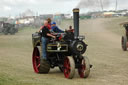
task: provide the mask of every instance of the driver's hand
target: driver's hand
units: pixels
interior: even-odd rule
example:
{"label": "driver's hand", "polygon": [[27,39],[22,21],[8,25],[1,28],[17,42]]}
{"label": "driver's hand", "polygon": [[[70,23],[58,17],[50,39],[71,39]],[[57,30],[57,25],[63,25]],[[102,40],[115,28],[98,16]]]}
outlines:
{"label": "driver's hand", "polygon": [[54,39],[56,39],[56,36],[53,36]]}

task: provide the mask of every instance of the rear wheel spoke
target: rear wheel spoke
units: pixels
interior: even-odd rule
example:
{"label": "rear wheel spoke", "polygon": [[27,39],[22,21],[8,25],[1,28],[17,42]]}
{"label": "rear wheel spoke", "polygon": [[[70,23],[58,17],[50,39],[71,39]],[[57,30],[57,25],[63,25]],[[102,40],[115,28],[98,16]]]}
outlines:
{"label": "rear wheel spoke", "polygon": [[41,57],[37,56],[35,57],[38,59]]}
{"label": "rear wheel spoke", "polygon": [[38,64],[37,67],[38,69],[40,66],[40,64]]}
{"label": "rear wheel spoke", "polygon": [[40,55],[39,48],[37,47],[35,47],[33,53],[33,67],[35,72],[38,73],[39,73],[40,62],[40,58],[39,53]]}

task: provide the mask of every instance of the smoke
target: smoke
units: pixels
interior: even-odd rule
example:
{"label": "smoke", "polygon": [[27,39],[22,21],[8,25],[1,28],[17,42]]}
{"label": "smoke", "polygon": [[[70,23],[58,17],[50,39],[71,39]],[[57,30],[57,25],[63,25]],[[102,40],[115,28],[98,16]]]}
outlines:
{"label": "smoke", "polygon": [[73,1],[75,0],[52,0],[55,2],[68,2]]}
{"label": "smoke", "polygon": [[91,9],[104,8],[109,6],[110,2],[109,0],[82,0],[78,3],[77,8],[87,8]]}

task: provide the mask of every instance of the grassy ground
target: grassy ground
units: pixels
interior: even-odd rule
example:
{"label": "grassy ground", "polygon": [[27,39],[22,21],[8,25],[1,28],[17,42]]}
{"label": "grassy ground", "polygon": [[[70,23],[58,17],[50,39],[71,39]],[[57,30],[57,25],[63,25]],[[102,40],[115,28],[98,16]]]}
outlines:
{"label": "grassy ground", "polygon": [[[36,32],[38,29],[34,29],[28,28],[21,30],[15,35],[0,35],[0,85],[127,85],[128,81],[127,83],[128,74],[126,66],[127,66],[128,59],[126,59],[128,54],[127,52],[123,52],[120,45],[120,38],[123,33],[124,28],[120,28],[119,23],[127,20],[127,18],[109,18],[105,19],[101,19],[85,20],[81,20],[80,23],[80,30],[81,34],[85,35],[88,46],[89,44],[87,52],[83,55],[89,56],[90,61],[94,66],[92,70],[91,68],[91,72],[89,78],[85,79],[81,79],[76,72],[74,79],[70,80],[69,79],[65,79],[63,73],[60,72],[58,68],[52,69],[49,74],[38,74],[34,73],[32,66],[32,52],[33,50],[32,45],[32,41],[31,37],[32,33]],[[69,21],[64,21],[63,20],[62,25],[59,26],[63,29],[68,29],[68,25],[72,25],[72,20],[67,20]]]}
{"label": "grassy ground", "polygon": [[0,85],[14,84],[19,81],[19,79],[23,77],[24,74],[24,77],[27,77],[27,72],[25,72],[28,68],[32,70],[31,60],[32,46],[31,34],[35,31],[36,31],[36,29],[32,29],[28,28],[20,31],[18,31],[20,32],[15,34],[17,35],[1,35],[0,38]]}

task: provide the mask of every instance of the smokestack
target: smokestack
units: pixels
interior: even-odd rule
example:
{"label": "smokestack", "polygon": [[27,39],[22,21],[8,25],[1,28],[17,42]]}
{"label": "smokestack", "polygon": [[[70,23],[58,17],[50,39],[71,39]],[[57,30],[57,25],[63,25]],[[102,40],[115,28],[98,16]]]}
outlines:
{"label": "smokestack", "polygon": [[74,26],[74,35],[76,39],[79,35],[79,8],[75,8],[74,10],[73,8],[73,14]]}

